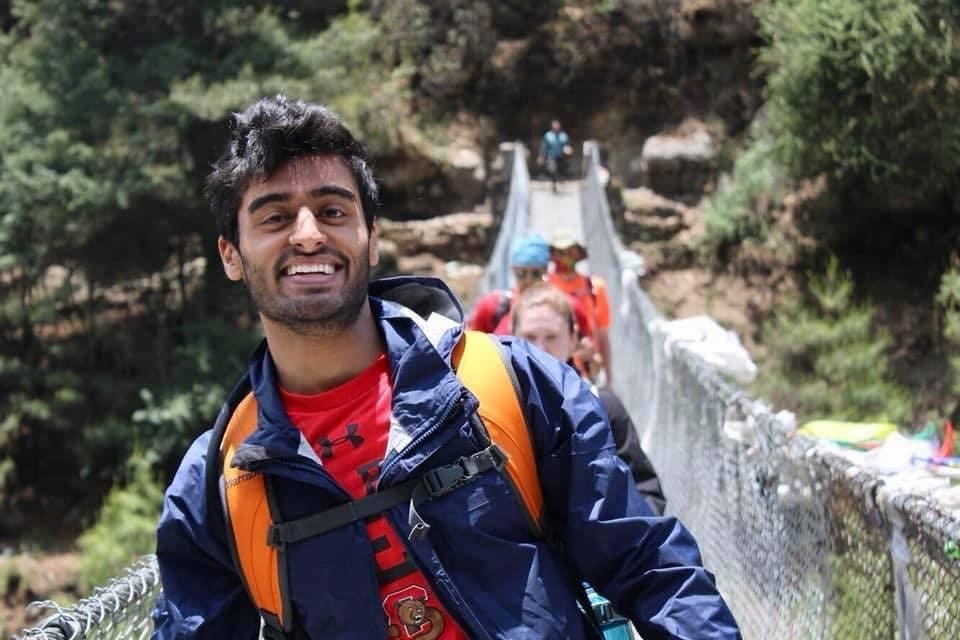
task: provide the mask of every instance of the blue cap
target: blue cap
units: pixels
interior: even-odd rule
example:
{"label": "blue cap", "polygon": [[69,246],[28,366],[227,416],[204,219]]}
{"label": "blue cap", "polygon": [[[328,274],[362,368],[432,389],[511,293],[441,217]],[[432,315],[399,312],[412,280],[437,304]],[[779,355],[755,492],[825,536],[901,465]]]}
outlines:
{"label": "blue cap", "polygon": [[544,238],[538,234],[531,234],[531,235],[519,238],[514,244],[511,254],[511,265],[540,266],[545,268],[548,264],[550,259],[550,247]]}

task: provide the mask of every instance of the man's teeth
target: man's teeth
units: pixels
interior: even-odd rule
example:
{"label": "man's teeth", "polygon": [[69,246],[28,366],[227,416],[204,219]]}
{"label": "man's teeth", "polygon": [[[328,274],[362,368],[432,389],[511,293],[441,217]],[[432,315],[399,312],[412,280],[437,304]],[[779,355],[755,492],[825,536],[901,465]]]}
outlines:
{"label": "man's teeth", "polygon": [[299,264],[288,267],[287,272],[288,275],[293,275],[303,273],[316,273],[333,274],[335,270],[334,266],[329,264]]}

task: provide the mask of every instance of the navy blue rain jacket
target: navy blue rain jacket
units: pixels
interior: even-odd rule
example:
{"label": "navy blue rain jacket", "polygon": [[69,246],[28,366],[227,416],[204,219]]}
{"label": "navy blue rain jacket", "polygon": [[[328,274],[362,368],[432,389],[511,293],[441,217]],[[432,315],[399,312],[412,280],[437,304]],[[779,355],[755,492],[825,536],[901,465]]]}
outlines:
{"label": "navy blue rain jacket", "polygon": [[[519,499],[494,469],[472,482],[422,505],[417,511],[431,527],[425,538],[408,543],[411,557],[432,583],[437,595],[471,639],[587,639],[572,580],[584,579],[635,623],[645,640],[672,638],[705,640],[740,638],[735,621],[704,567],[692,535],[673,517],[655,517],[639,495],[628,468],[617,458],[608,424],[598,401],[573,369],[520,340],[505,337],[517,372],[535,447],[547,518],[560,545],[548,543],[532,534]],[[370,304],[386,345],[393,385],[391,432],[378,486],[384,489],[482,448],[468,417],[478,405],[450,368],[450,354],[462,331],[462,309],[441,281],[430,279],[394,278],[371,283]],[[258,636],[259,616],[246,594],[229,552],[221,503],[205,496],[204,470],[209,430],[192,443],[166,493],[156,546],[163,589],[154,614],[156,639],[252,639]],[[297,620],[310,638],[346,640],[386,639],[371,546],[362,521],[291,545],[287,552],[291,596]],[[239,451],[247,467],[273,476],[283,518],[300,518],[347,501],[348,496],[321,467],[315,454],[286,416],[276,389],[276,372],[268,350],[262,345],[251,361],[249,373],[260,409],[258,426]],[[386,515],[405,541],[409,531],[407,506],[394,507]]]}

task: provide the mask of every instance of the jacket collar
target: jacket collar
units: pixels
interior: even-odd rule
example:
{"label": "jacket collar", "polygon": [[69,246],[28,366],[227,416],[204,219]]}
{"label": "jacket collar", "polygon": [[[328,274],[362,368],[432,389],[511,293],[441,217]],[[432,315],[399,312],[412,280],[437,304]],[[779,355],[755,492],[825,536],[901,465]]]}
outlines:
{"label": "jacket collar", "polygon": [[[463,311],[459,303],[443,282],[435,278],[413,277],[397,277],[372,282],[368,290],[372,314],[385,343],[393,388],[391,428],[387,454],[400,449],[434,424],[452,405],[463,397],[463,387],[450,366],[451,352],[462,334]],[[277,372],[265,339],[252,355],[248,370],[252,391],[257,399],[259,411],[257,428],[245,442],[246,454],[264,458],[287,458],[302,455],[313,457],[309,447],[302,442],[300,432],[290,422],[277,389]]]}

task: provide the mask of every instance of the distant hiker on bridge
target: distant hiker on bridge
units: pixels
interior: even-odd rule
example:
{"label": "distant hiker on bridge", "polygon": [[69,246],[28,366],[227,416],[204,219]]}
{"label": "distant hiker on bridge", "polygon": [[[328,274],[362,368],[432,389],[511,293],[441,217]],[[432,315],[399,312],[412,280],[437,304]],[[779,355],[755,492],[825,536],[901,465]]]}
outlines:
{"label": "distant hiker on bridge", "polygon": [[653,517],[616,450],[599,401],[575,372],[522,341],[463,330],[461,306],[440,280],[407,276],[369,282],[370,267],[377,263],[377,188],[363,149],[336,116],[323,107],[278,96],[260,100],[235,117],[227,147],[208,178],[206,192],[219,224],[218,249],[227,278],[245,284],[259,312],[265,337],[213,426],[191,445],[166,493],[156,545],[163,590],[156,606],[154,639],[251,639],[263,637],[323,640],[525,638],[577,640],[601,636],[577,603],[587,580],[648,638],[734,639],[741,636],[689,532],[673,517]]}
{"label": "distant hiker on bridge", "polygon": [[563,129],[559,120],[553,119],[550,128],[545,132],[542,139],[537,159],[538,165],[544,166],[551,179],[553,192],[557,192],[557,181],[567,175],[567,158],[572,155],[572,149],[568,135]]}
{"label": "distant hiker on bridge", "polygon": [[[562,362],[573,365],[572,359],[578,343],[578,327],[569,296],[544,283],[526,289],[516,301],[511,312],[513,334],[534,344]],[[598,397],[608,416],[618,454],[630,469],[638,490],[656,514],[664,513],[666,502],[660,483],[653,466],[642,449],[634,424],[622,402],[612,390],[591,385],[591,389]]]}
{"label": "distant hiker on bridge", "polygon": [[548,274],[547,281],[553,286],[580,301],[586,312],[594,344],[602,360],[602,370],[604,374],[604,386],[610,386],[612,382],[612,364],[609,337],[609,329],[611,321],[609,302],[605,281],[600,276],[584,276],[576,270],[577,263],[587,258],[586,247],[567,230],[558,230],[552,238],[550,247],[553,270]]}

